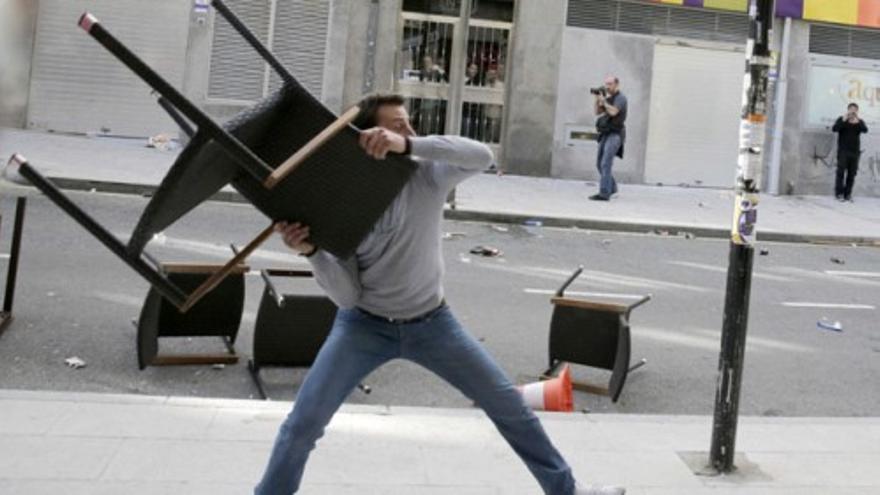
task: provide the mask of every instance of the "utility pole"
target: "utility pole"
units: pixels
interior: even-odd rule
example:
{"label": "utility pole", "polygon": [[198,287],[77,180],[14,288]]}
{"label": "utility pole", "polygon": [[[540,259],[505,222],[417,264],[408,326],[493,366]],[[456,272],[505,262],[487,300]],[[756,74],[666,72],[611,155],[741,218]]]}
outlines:
{"label": "utility pole", "polygon": [[728,473],[734,470],[735,443],[741,382],[747,329],[750,291],[754,256],[754,247],[767,117],[768,89],[768,75],[771,62],[769,40],[774,12],[774,0],[749,0],[749,36],[746,47],[746,68],[744,80],[742,121],[741,122],[737,179],[735,186],[735,202],[731,237],[720,355],[718,369],[714,417],[710,453],[710,467],[719,473]]}

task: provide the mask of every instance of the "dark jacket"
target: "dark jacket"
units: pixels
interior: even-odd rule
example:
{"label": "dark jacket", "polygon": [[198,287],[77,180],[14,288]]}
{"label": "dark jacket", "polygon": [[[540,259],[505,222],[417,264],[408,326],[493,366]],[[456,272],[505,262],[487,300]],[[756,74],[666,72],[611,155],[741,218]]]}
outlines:
{"label": "dark jacket", "polygon": [[869,132],[864,120],[859,119],[858,123],[851,123],[843,119],[843,117],[839,117],[833,126],[832,131],[838,133],[838,153],[854,156],[859,155],[861,151],[860,138],[860,134]]}

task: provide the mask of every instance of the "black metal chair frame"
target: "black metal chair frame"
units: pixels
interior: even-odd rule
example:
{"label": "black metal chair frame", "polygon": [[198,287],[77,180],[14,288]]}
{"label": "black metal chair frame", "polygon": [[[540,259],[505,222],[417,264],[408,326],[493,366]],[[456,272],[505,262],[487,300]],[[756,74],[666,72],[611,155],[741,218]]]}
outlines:
{"label": "black metal chair frame", "polygon": [[[252,201],[261,194],[257,189],[271,190],[277,186],[287,194],[296,186],[284,180],[310,157],[332,153],[325,145],[345,128],[350,135],[358,130],[351,124],[360,109],[356,106],[350,109],[306,142],[284,157],[272,156],[278,165],[273,168],[230,131],[220,125],[186,98],[107,31],[95,17],[87,12],[79,19],[79,26],[149,85],[160,95],[159,103],[191,138],[174,165],[220,153],[232,158],[234,171],[217,168],[212,180],[205,180],[193,171],[178,167],[172,167],[144,214],[126,246],[75,204],[30,165],[25,157],[15,154],[8,163],[85,228],[109,249],[148,281],[159,293],[182,311],[186,311],[218,284],[272,234],[274,225],[269,225],[222,267],[191,293],[187,293],[167,278],[159,266],[145,254],[144,248],[154,233],[172,222],[230,180],[223,174],[234,173],[236,187]],[[283,79],[283,89],[250,110],[260,117],[277,115],[273,104],[284,100],[287,88],[305,91],[284,67],[229,9],[222,0],[213,0],[213,6]],[[179,180],[199,190],[191,199],[179,190],[164,190],[175,204],[174,212],[153,204],[164,187]],[[365,225],[379,217],[385,206],[377,203],[366,209],[352,213],[358,220],[358,230],[350,237],[365,236],[372,225]],[[396,159],[395,178],[385,191],[386,195],[381,201],[391,201],[387,196],[394,187],[401,187],[416,165],[410,159]],[[262,123],[233,121],[237,131],[251,139],[262,140]],[[256,205],[266,214],[266,209],[290,202],[262,199]],[[337,255],[350,255],[353,238],[347,238],[347,252],[334,252],[331,247],[323,246]],[[334,235],[351,231],[348,225],[337,224]],[[356,149],[356,140],[347,140],[345,144]],[[302,170],[305,175],[314,178],[315,171]],[[376,194],[367,187],[362,189],[364,195],[371,194]],[[318,235],[313,227],[312,236]]]}
{"label": "black metal chair frame", "polygon": [[[272,281],[272,277],[313,277],[312,271],[307,270],[261,269],[261,275],[265,284],[254,328],[253,339],[253,356],[248,363],[248,368],[260,396],[265,400],[270,399],[260,372],[262,368],[306,368],[312,365],[320,347],[331,330],[335,313],[335,306],[326,295],[305,295],[283,294]],[[289,301],[312,307],[312,314],[300,314],[294,316],[283,312]],[[368,394],[372,391],[369,386],[362,383],[357,386],[363,392]]]}
{"label": "black metal chair frame", "polygon": [[585,392],[609,396],[613,402],[617,402],[629,373],[646,364],[648,360],[642,359],[634,365],[630,366],[631,343],[629,317],[632,310],[650,300],[652,295],[647,295],[629,305],[580,298],[566,297],[563,292],[583,271],[582,265],[567,279],[551,299],[554,308],[550,326],[548,349],[549,366],[541,378],[554,377],[566,362],[610,370],[611,376],[607,387],[584,382],[573,381],[573,388]]}
{"label": "black metal chair frame", "polygon": [[5,292],[2,309],[0,312],[0,336],[13,318],[12,312],[16,282],[20,252],[24,218],[26,207],[26,197],[18,197],[16,203],[15,216],[12,239],[10,246],[10,254],[5,287]]}

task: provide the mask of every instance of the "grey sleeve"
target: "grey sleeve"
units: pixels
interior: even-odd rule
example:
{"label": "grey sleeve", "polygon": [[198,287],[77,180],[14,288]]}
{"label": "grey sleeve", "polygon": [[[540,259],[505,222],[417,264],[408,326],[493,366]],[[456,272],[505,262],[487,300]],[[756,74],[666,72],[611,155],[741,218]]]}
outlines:
{"label": "grey sleeve", "polygon": [[332,301],[341,308],[354,308],[360,299],[361,289],[356,258],[354,255],[347,260],[341,260],[323,250],[320,250],[308,258],[312,266],[314,275],[317,282],[325,291]]}
{"label": "grey sleeve", "polygon": [[410,138],[411,146],[411,152],[414,157],[433,162],[431,173],[435,184],[448,190],[461,181],[486,169],[494,162],[494,156],[491,150],[484,144],[467,138],[456,136],[428,136]]}

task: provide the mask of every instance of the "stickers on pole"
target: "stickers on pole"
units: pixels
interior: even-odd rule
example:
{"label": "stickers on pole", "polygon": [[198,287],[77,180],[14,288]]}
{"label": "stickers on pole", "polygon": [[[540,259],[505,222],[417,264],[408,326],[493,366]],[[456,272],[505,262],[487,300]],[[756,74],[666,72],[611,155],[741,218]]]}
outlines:
{"label": "stickers on pole", "polygon": [[732,233],[732,240],[735,244],[744,245],[750,245],[754,243],[756,239],[757,208],[759,200],[759,197],[757,193],[742,192],[737,195],[734,212],[734,219]]}

